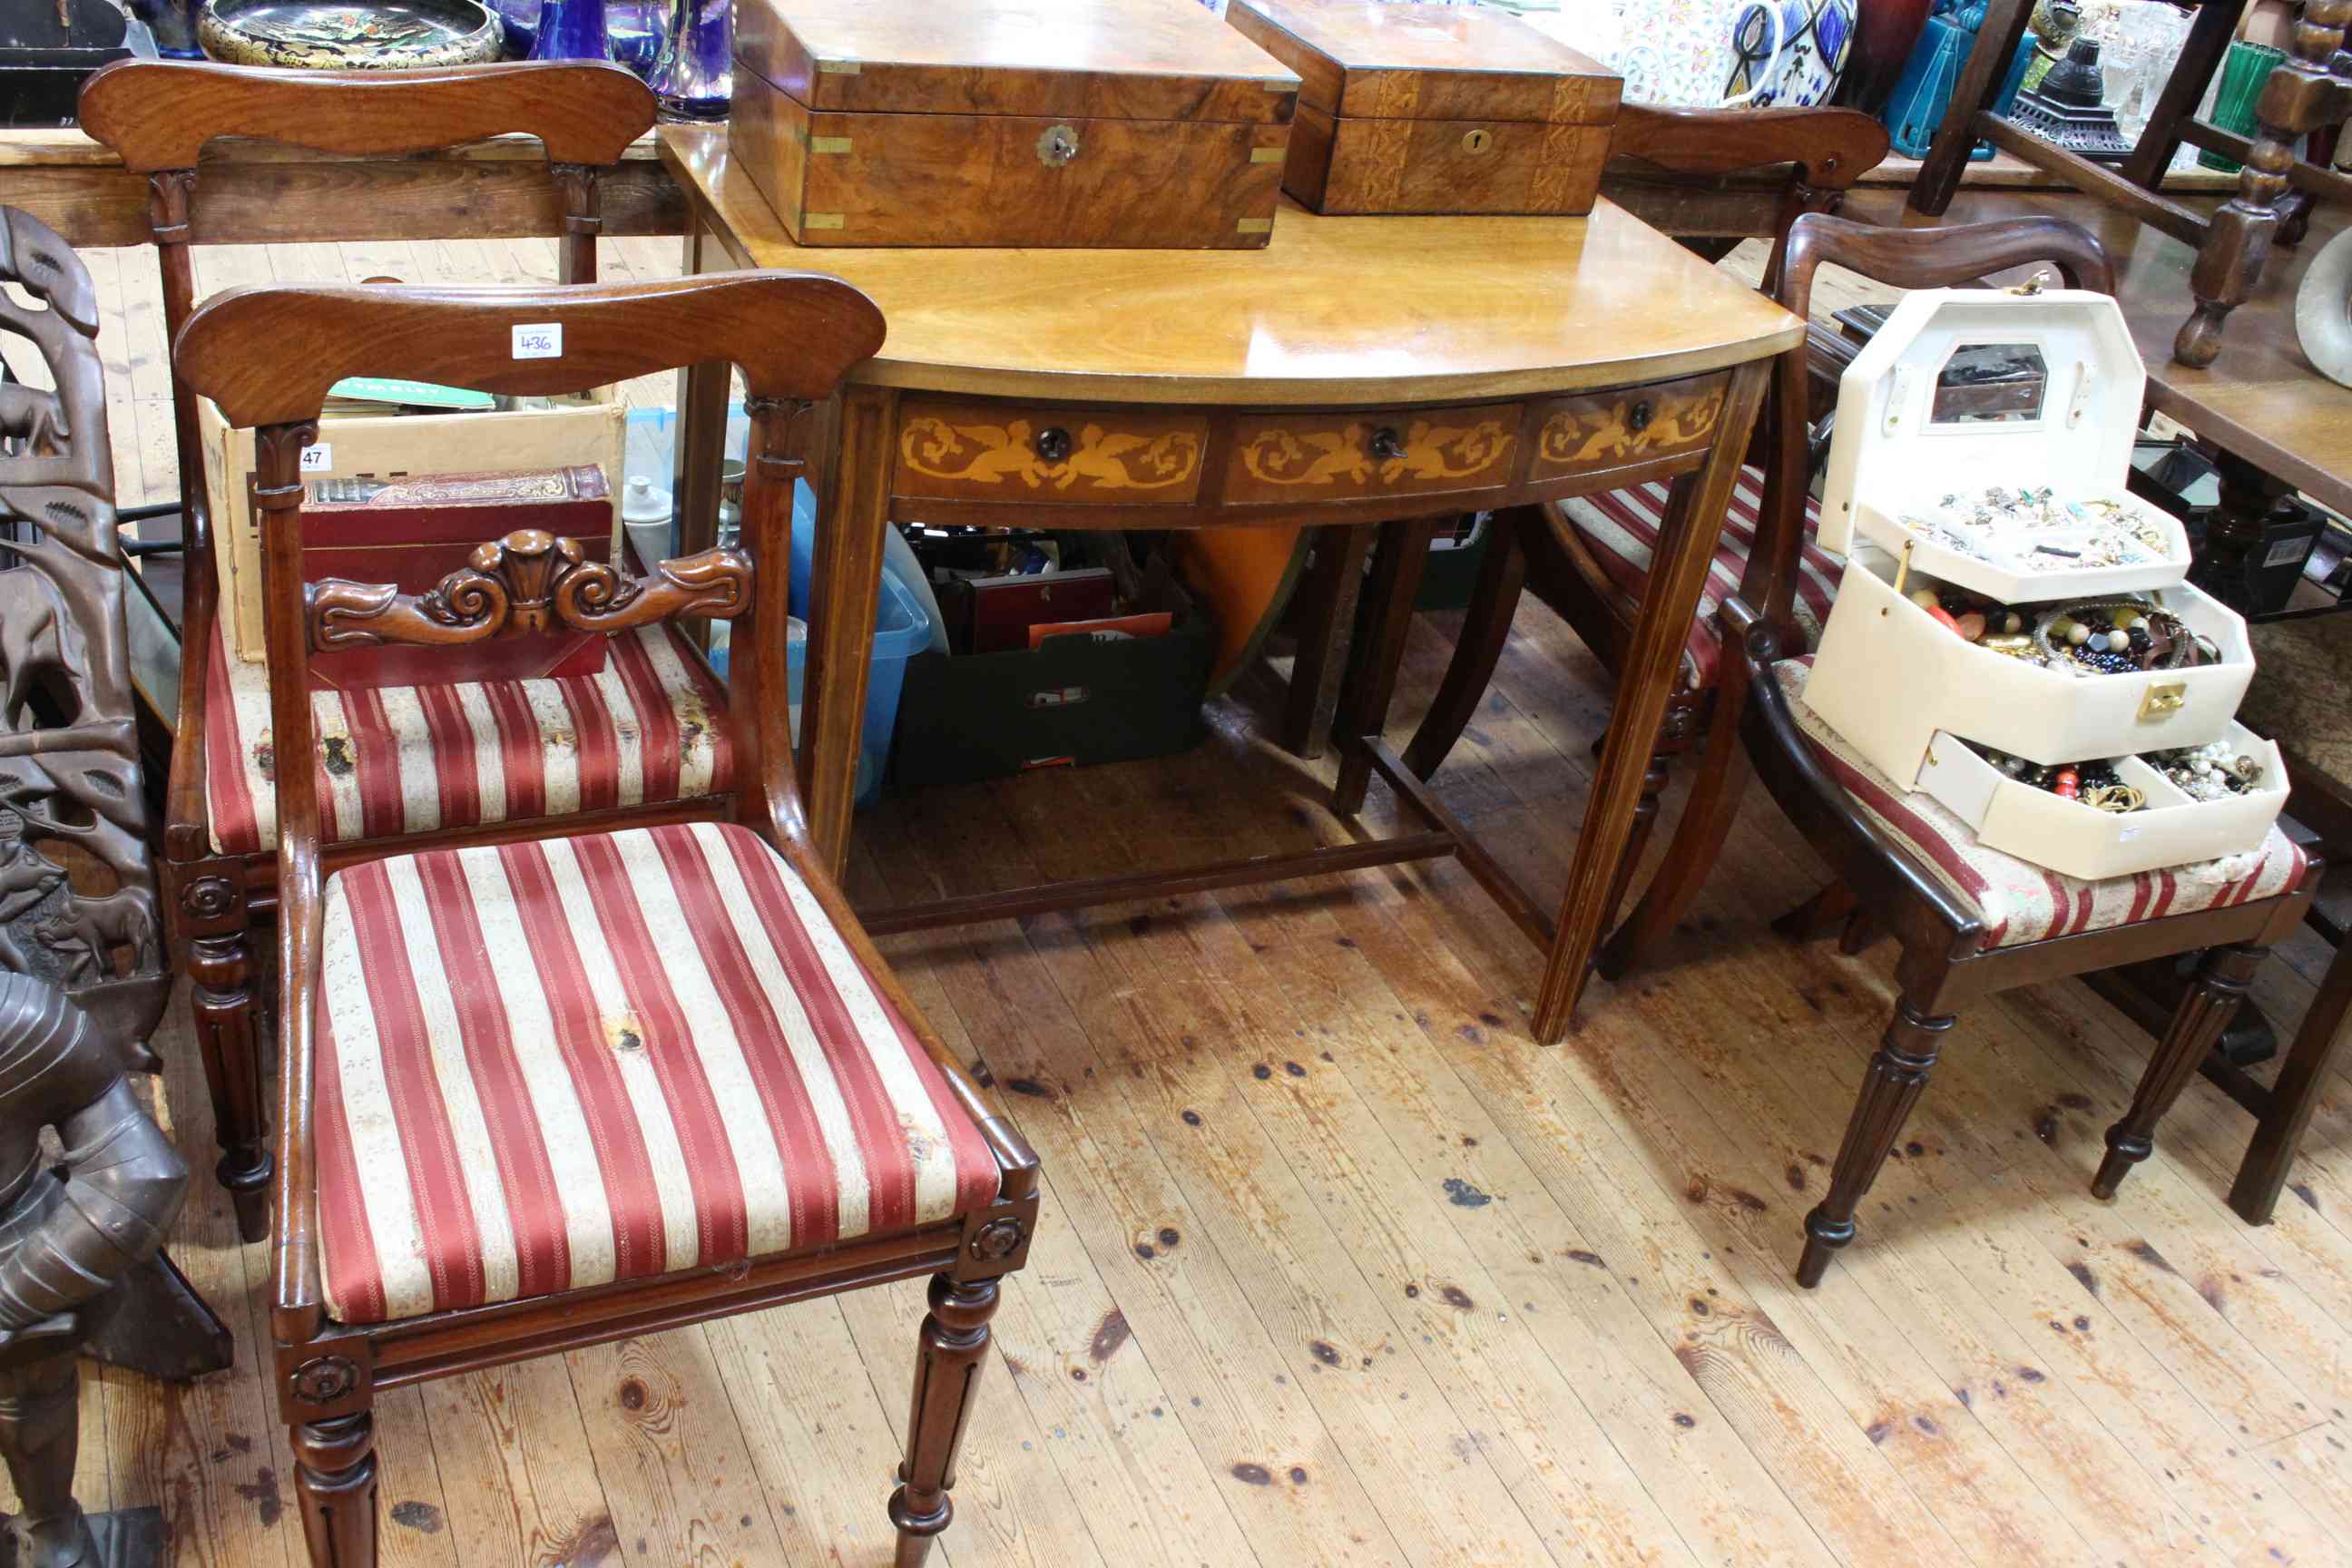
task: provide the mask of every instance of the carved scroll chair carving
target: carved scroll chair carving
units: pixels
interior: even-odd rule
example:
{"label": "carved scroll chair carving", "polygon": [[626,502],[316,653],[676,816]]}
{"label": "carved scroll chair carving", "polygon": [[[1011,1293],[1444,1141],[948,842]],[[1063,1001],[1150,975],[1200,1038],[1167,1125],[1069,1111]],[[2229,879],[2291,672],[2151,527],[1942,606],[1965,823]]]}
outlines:
{"label": "carved scroll chair carving", "polygon": [[[1403,757],[1422,779],[1431,779],[1476,713],[1505,646],[1524,586],[1532,586],[1613,674],[1620,668],[1669,499],[1668,485],[1659,483],[1499,514],[1444,682]],[[1663,110],[1627,104],[1615,132],[1612,177],[1646,179],[1677,194],[1684,242],[1721,252],[1744,237],[1774,240],[1762,288],[1773,289],[1787,227],[1803,212],[1825,208],[1886,155],[1887,132],[1873,119],[1846,110]],[[1635,826],[1609,900],[1612,918],[1646,847],[1673,763],[1706,738],[1720,655],[1715,605],[1741,575],[1766,509],[1800,510],[1809,542],[1816,521],[1804,482],[1806,447],[1794,447],[1799,483],[1778,487],[1766,478],[1780,405],[1769,395],[1683,657],[1684,679],[1658,735]],[[1621,974],[1678,921],[1723,845],[1742,783],[1733,744],[1707,746],[1676,839],[1643,903],[1601,952],[1602,973]],[[1725,230],[1712,214],[1712,193],[1727,176],[1775,170],[1787,181],[1772,229],[1761,235]],[[1835,584],[1838,563],[1807,543],[1801,623],[1812,638]],[[1818,331],[1807,349],[1832,384],[1853,350]],[[1801,433],[1808,405],[1801,382],[1794,422]]]}
{"label": "carved scroll chair carving", "polygon": [[[317,737],[301,665],[310,650],[381,641],[440,647],[551,625],[623,634],[687,614],[733,619],[735,701],[709,720],[730,730],[738,795],[553,824],[502,824],[424,844],[329,842],[315,770],[278,771],[281,1098],[273,1209],[275,1384],[299,1461],[296,1489],[314,1563],[356,1568],[374,1562],[373,1392],[565,1348],[919,1275],[932,1276],[904,1463],[888,1509],[908,1568],[948,1523],[954,1455],[1003,1278],[1024,1261],[1037,1210],[1036,1159],[1015,1131],[992,1116],[877,954],[806,834],[784,703],[791,482],[803,472],[816,409],[883,340],[880,312],[849,286],[815,274],[739,273],[663,283],[552,289],[243,289],[199,309],[175,344],[179,373],[238,426],[257,426],[273,726],[282,746],[307,755]],[[488,542],[431,594],[301,579],[299,460],[331,382],[352,374],[411,377],[508,394],[551,394],[690,364],[733,361],[744,371],[753,421],[741,545],[667,563],[635,581],[536,531]],[[516,327],[558,324],[562,359],[511,359]]]}
{"label": "carved scroll chair carving", "polygon": [[[78,1350],[161,1375],[185,1378],[228,1364],[229,1334],[156,1249],[179,1207],[187,1169],[133,1090],[130,1077],[157,1067],[147,1042],[172,984],[156,911],[147,799],[138,756],[124,614],[125,587],[91,278],[59,237],[21,211],[0,206],[0,279],[19,284],[31,303],[0,293],[0,335],[31,343],[46,366],[47,385],[21,384],[0,366],[0,1446],[19,1498],[16,1561],[43,1567],[94,1562],[100,1546],[71,1492],[77,1454]],[[156,1561],[161,1520],[152,1509],[102,1518],[110,1561]],[[54,1166],[42,1152],[43,1129],[55,1128],[62,1151]]]}
{"label": "carved scroll chair carving", "polygon": [[[93,74],[79,100],[82,127],[151,181],[149,218],[161,268],[166,334],[176,334],[195,306],[192,246],[242,237],[207,220],[199,154],[216,137],[257,137],[347,156],[388,156],[453,147],[506,132],[537,136],[551,165],[549,232],[560,232],[562,281],[595,281],[599,177],[655,120],[653,96],[625,69],[605,64],[538,63],[398,72],[283,71],[202,64],[127,61]],[[320,760],[337,787],[320,826],[330,842],[430,837],[460,823],[571,813],[591,820],[640,787],[650,799],[723,795],[731,771],[706,718],[724,692],[682,635],[651,627],[620,643],[607,672],[584,682],[521,681],[484,689],[484,701],[528,726],[555,761],[530,768],[531,746],[483,741],[489,725],[394,723],[392,713],[433,707],[405,687],[382,697],[322,695],[320,713],[338,751]],[[223,1152],[218,1166],[248,1240],[264,1233],[269,1174],[261,1058],[254,1011],[251,927],[277,903],[271,776],[283,748],[273,743],[263,667],[236,656],[218,599],[215,555],[228,521],[208,516],[194,396],[176,375],[173,397],[186,558],[182,677],[164,827],[163,897],[187,968]],[[402,783],[421,779],[462,784],[445,806]],[[368,235],[369,213],[355,209],[347,225],[352,238]]]}
{"label": "carved scroll chair carving", "polygon": [[[1803,704],[1810,659],[1795,629],[1801,538],[1785,512],[1768,518],[1738,590],[1723,603],[1726,667],[1715,719],[1736,723],[1759,780],[1835,874],[1832,887],[1780,924],[1801,939],[1843,921],[1851,952],[1882,932],[1898,942],[1896,1012],[1870,1065],[1822,1201],[1808,1215],[1799,1282],[1818,1285],[1833,1254],[1854,1237],[1854,1215],[1925,1087],[1958,1005],[2019,985],[2205,950],[2199,973],[2164,1029],[2126,1114],[2110,1128],[2092,1191],[2111,1197],[2132,1165],[2150,1155],[2154,1130],[2220,1036],[2267,949],[2296,928],[2314,896],[2319,864],[2304,845],[2276,827],[2253,855],[2090,883],[2061,876],[1990,849],[1930,796],[1903,791],[1853,755]],[[1790,228],[1777,296],[1789,310],[1805,312],[1817,268],[1832,263],[1901,289],[1945,287],[2031,263],[2054,262],[2072,287],[2108,287],[2110,268],[2095,238],[2075,226],[2046,218],[1924,230],[1894,230],[1809,215]],[[1778,395],[1801,392],[1804,369],[1792,353],[1780,366]],[[1785,426],[1776,434],[1785,453],[1797,437]]]}

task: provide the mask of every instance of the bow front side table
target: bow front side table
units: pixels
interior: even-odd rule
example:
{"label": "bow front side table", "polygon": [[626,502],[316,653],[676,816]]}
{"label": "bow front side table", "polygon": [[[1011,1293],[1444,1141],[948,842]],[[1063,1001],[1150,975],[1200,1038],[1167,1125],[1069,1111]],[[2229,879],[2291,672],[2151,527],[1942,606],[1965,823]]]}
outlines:
{"label": "bow front side table", "polygon": [[[821,498],[799,765],[814,837],[839,864],[846,850],[885,528],[892,521],[1159,530],[1240,525],[1335,525],[1353,563],[1377,528],[1366,635],[1352,648],[1340,698],[1336,812],[1352,816],[1377,771],[1424,830],[1322,849],[1009,890],[867,914],[877,934],[1453,855],[1548,954],[1534,1029],[1547,1042],[1564,1034],[1599,939],[1655,734],[1774,355],[1803,342],[1804,324],[1604,200],[1588,218],[1325,217],[1286,202],[1265,249],[1206,251],[800,247],[730,156],[724,127],[664,127],[659,148],[688,200],[687,270],[780,268],[833,272],[868,293],[887,316],[888,339],[838,400],[793,422]],[[1517,506],[1664,479],[1675,486],[1557,920],[1545,913],[1381,740],[1427,543],[1441,516]],[[682,404],[679,492],[687,551],[710,542],[728,386],[722,365],[688,372]]]}

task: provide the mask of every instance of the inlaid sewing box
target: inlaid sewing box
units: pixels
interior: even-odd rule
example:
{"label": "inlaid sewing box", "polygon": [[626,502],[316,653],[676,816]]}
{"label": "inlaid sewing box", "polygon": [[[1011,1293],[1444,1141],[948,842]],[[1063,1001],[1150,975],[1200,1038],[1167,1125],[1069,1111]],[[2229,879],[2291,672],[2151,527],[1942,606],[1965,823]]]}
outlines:
{"label": "inlaid sewing box", "polygon": [[1582,216],[1595,202],[1623,85],[1617,74],[1507,13],[1482,6],[1391,5],[1371,0],[1231,0],[1229,23],[1299,75],[1302,84],[1283,187],[1304,205],[1327,215],[1463,214]]}
{"label": "inlaid sewing box", "polygon": [[[2110,878],[2249,851],[2261,844],[2288,792],[2279,750],[2234,718],[2255,668],[2243,618],[2187,581],[2192,556],[2180,521],[2130,494],[2127,484],[2146,372],[2116,301],[2095,291],[1962,289],[1911,292],[1843,375],[1817,542],[1848,561],[1802,698],[1858,756],[1905,789],[1925,792],[1966,821],[1986,845],[2074,877]],[[2211,745],[2252,776],[2209,798],[2179,787],[2177,753]],[[2128,793],[2105,804],[2032,779],[2069,772],[2111,777]]]}
{"label": "inlaid sewing box", "polygon": [[1295,74],[1191,0],[740,0],[736,11],[736,74],[730,132],[730,154],[771,203],[793,237],[803,245],[1218,248],[1260,247],[1269,242],[1299,84]]}

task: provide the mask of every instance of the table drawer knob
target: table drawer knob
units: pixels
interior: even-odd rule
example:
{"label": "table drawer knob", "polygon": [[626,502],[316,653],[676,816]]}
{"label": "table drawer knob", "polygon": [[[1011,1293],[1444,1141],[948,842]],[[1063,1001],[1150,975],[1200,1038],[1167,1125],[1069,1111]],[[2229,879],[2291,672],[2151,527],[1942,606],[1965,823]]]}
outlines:
{"label": "table drawer knob", "polygon": [[1391,426],[1380,426],[1372,432],[1369,444],[1370,454],[1375,460],[1387,461],[1402,458],[1404,454],[1404,446],[1398,430]]}
{"label": "table drawer knob", "polygon": [[1654,405],[1649,399],[1644,398],[1635,402],[1631,408],[1628,418],[1628,426],[1632,432],[1638,434],[1646,429],[1654,418]]}
{"label": "table drawer knob", "polygon": [[1034,449],[1041,459],[1049,463],[1057,463],[1068,458],[1074,447],[1067,429],[1058,426],[1049,426],[1038,432],[1034,441]]}

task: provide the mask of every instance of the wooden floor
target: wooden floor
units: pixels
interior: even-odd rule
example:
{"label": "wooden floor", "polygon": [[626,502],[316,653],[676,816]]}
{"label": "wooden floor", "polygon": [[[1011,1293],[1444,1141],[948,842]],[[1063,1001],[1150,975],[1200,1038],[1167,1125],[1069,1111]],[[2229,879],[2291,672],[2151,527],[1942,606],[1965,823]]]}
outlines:
{"label": "wooden floor", "polygon": [[[2194,1085],[2114,1205],[2086,1195],[2102,1128],[2123,1110],[2148,1042],[2074,983],[2017,993],[1962,1015],[1903,1148],[1862,1211],[1863,1234],[1815,1293],[1790,1283],[1799,1238],[1891,998],[1887,956],[1783,945],[1764,923],[1816,886],[1810,855],[1762,799],[1753,799],[1669,968],[1628,986],[1594,985],[1581,1033],[1549,1050],[1526,1033],[1538,956],[1457,869],[1444,864],[888,942],[901,975],[1044,1157],[1046,1216],[1029,1268],[1006,1292],[941,1558],[967,1565],[1697,1563],[2336,1563],[2352,1551],[2352,1083],[2322,1105],[2275,1226],[2248,1229],[2221,1203],[2250,1123],[2210,1087]],[[387,1564],[877,1564],[922,1297],[915,1284],[402,1391],[380,1406]],[[1280,694],[1263,671],[1212,710],[1212,739],[1189,757],[911,796],[859,817],[852,892],[868,901],[1345,838],[1319,803],[1326,777],[1257,742]],[[257,1375],[267,1249],[235,1246],[226,1203],[199,1178],[173,1251],[236,1329],[239,1370],[183,1390],[110,1372],[84,1407],[86,1504],[163,1508],[185,1564],[299,1568],[287,1447]],[[1526,877],[1559,886],[1606,701],[1596,666],[1548,612],[1528,610],[1442,793]],[[163,1107],[194,1163],[209,1168],[212,1132],[181,1005],[165,1030]],[[151,359],[113,384],[141,454],[170,456]],[[2324,952],[2313,942],[2266,966],[2256,993],[2277,1016],[2298,1017]],[[1417,626],[1397,712],[1409,721],[1435,684],[1449,623]],[[1367,824],[1395,826],[1377,784]]]}

